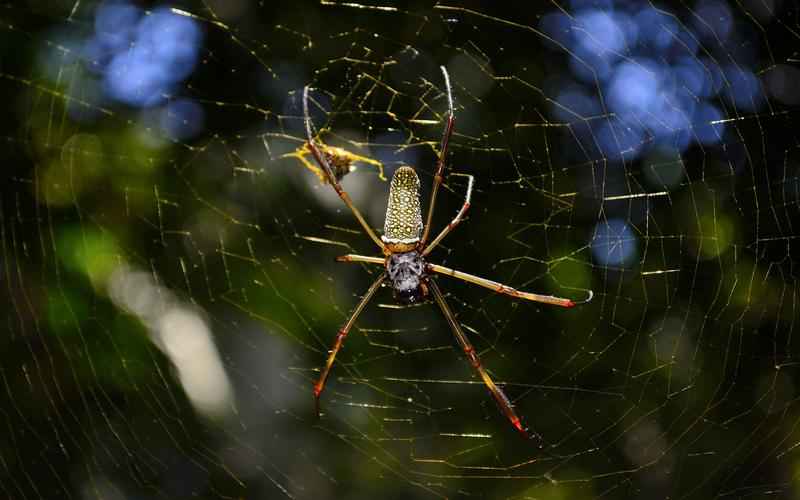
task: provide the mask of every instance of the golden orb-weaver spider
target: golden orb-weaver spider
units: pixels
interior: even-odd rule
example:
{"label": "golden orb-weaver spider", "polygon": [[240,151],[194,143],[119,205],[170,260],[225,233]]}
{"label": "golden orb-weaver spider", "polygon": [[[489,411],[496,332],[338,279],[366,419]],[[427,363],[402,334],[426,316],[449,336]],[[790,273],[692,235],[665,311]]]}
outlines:
{"label": "golden orb-weaver spider", "polygon": [[[355,163],[363,163],[375,166],[378,170],[378,175],[381,180],[386,181],[384,174],[384,166],[380,161],[367,157],[356,154],[339,147],[328,146],[321,142],[316,146],[331,167],[335,177],[339,182],[344,176],[356,170]],[[318,176],[321,182],[328,183],[328,178],[325,172],[321,169],[315,166],[306,158],[311,152],[309,142],[304,142],[301,146],[294,151],[283,155],[279,158],[284,158],[293,157],[297,159],[308,169]]]}
{"label": "golden orb-weaver spider", "polygon": [[570,307],[590,301],[593,296],[592,290],[586,299],[577,303],[570,299],[519,291],[513,288],[490,280],[427,262],[425,258],[462,219],[470,204],[474,179],[472,175],[463,174],[468,180],[465,201],[453,220],[429,243],[428,242],[438,189],[443,182],[446,156],[455,121],[452,94],[448,72],[442,67],[448,102],[448,116],[441,143],[425,226],[422,222],[419,192],[419,180],[413,168],[404,165],[395,171],[391,182],[383,236],[379,238],[363,217],[339,182],[340,178],[314,143],[308,105],[308,85],[303,90],[303,108],[308,148],[331,185],[356,218],[366,233],[382,251],[383,258],[351,254],[338,257],[338,262],[357,262],[382,265],[387,269],[372,284],[338,333],[321,374],[313,389],[317,412],[319,416],[319,399],[335,359],[355,321],[376,292],[388,278],[397,301],[406,304],[418,302],[432,295],[448,322],[460,346],[505,415],[523,436],[530,437],[508,398],[482,366],[474,348],[464,333],[431,274],[436,273],[453,277],[494,290],[495,292],[532,301],[565,307]]}

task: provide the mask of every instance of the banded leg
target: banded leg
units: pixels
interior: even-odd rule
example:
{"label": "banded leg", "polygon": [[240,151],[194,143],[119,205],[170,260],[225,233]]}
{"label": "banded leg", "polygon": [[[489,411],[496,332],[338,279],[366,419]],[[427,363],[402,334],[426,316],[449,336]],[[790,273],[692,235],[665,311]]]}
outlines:
{"label": "banded leg", "polygon": [[593,291],[589,290],[587,298],[579,302],[575,302],[570,299],[520,291],[497,282],[435,264],[428,264],[428,270],[441,274],[449,276],[487,288],[499,293],[531,301],[564,307],[573,307],[577,305],[588,303],[593,297]]}
{"label": "banded leg", "polygon": [[309,87],[305,86],[303,93],[303,102],[304,122],[307,135],[308,147],[316,161],[339,196],[352,212],[367,234],[379,247],[383,251],[384,245],[352,202],[348,194],[342,187],[339,181],[336,177],[331,167],[320,152],[314,142],[311,127],[311,122],[308,107],[308,93]]}
{"label": "banded leg", "polygon": [[510,401],[501,389],[497,386],[481,364],[473,346],[464,333],[455,318],[438,286],[434,280],[430,280],[429,285],[435,299],[441,309],[453,331],[456,338],[473,367],[478,373],[499,406],[501,410],[510,421],[513,426],[526,438],[531,437],[523,426]]}
{"label": "banded leg", "polygon": [[358,317],[377,290],[382,284],[385,278],[385,273],[382,273],[380,277],[372,284],[356,307],[349,319],[342,328],[338,332],[320,377],[314,386],[315,405],[317,414],[319,417],[319,400],[329,374],[337,354],[341,348],[347,335]]}
{"label": "banded leg", "polygon": [[449,142],[453,131],[455,118],[453,108],[453,102],[449,76],[444,66],[439,67],[443,74],[447,93],[448,103],[448,116],[441,143],[439,156],[437,162],[436,172],[434,177],[426,223],[423,232],[420,242],[420,246],[424,247],[430,232],[434,209],[438,190],[443,181],[444,169]]}
{"label": "banded leg", "polygon": [[464,203],[456,216],[422,252],[423,257],[427,255],[443,240],[446,235],[462,221],[464,215],[470,206],[474,180],[474,176],[467,174],[451,174],[451,176],[460,175],[468,178],[467,190]]}
{"label": "banded leg", "polygon": [[336,257],[336,262],[358,262],[385,265],[385,258],[366,256],[354,254],[348,254],[346,255]]}

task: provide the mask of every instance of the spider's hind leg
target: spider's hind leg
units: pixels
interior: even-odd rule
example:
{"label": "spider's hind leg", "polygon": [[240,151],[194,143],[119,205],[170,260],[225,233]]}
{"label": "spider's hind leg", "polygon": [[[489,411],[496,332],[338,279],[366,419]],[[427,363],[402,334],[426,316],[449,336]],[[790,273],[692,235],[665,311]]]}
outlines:
{"label": "spider's hind leg", "polygon": [[321,394],[325,388],[325,384],[336,357],[344,342],[350,330],[358,317],[375,293],[380,287],[387,276],[383,272],[370,287],[356,307],[352,314],[345,324],[338,332],[328,356],[326,363],[318,380],[314,385],[315,406],[318,418],[319,416],[319,401]]}
{"label": "spider's hind leg", "polygon": [[514,427],[519,432],[527,439],[534,437],[541,441],[541,439],[535,432],[532,437],[523,425],[519,417],[516,413],[511,402],[502,390],[497,386],[481,364],[474,347],[463,332],[453,313],[450,309],[443,295],[434,280],[429,280],[429,284],[432,294],[446,318],[457,340],[473,367],[477,372],[504,414],[509,420]]}

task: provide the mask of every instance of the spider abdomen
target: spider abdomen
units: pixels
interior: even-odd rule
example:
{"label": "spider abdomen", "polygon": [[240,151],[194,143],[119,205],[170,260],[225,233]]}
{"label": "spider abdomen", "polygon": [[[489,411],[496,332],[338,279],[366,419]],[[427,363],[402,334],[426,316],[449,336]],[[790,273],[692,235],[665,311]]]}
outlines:
{"label": "spider abdomen", "polygon": [[402,303],[409,304],[418,302],[424,300],[427,296],[428,292],[426,284],[427,277],[426,272],[426,264],[423,258],[419,252],[414,250],[402,253],[395,253],[389,256],[386,265],[387,274],[392,286],[396,300]]}
{"label": "spider abdomen", "polygon": [[382,239],[391,252],[403,252],[414,248],[419,241],[423,226],[420,206],[419,191],[420,180],[412,167],[404,166],[397,169],[392,178],[385,220],[384,234]]}

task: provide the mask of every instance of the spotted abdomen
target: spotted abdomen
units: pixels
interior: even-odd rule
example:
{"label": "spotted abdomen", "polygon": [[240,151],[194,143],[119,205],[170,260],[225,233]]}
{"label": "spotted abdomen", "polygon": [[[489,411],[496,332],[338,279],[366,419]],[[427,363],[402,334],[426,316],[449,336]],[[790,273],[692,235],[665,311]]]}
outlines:
{"label": "spotted abdomen", "polygon": [[382,238],[384,242],[395,247],[392,251],[401,251],[403,247],[413,247],[420,239],[423,228],[419,193],[420,181],[413,168],[406,166],[396,169],[391,182],[388,203],[385,220],[384,234]]}

